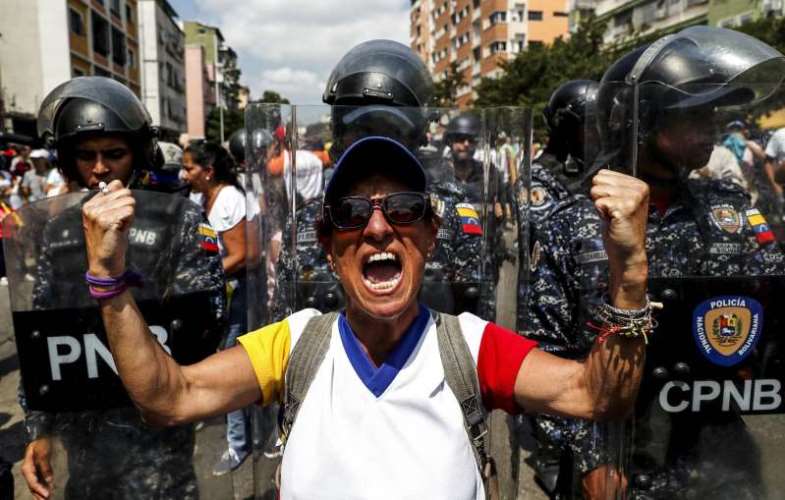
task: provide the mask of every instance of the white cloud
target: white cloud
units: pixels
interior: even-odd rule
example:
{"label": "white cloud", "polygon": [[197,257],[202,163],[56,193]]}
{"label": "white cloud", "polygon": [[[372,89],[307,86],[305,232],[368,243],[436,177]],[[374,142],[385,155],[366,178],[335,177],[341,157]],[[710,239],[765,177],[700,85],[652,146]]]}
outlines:
{"label": "white cloud", "polygon": [[324,84],[332,68],[344,53],[357,43],[374,38],[387,38],[408,44],[409,28],[409,0],[194,0],[201,20],[219,27],[229,45],[237,51],[243,75],[242,82],[251,87],[253,98],[259,97],[264,90],[274,90],[289,98],[293,103],[306,104],[320,103]]}

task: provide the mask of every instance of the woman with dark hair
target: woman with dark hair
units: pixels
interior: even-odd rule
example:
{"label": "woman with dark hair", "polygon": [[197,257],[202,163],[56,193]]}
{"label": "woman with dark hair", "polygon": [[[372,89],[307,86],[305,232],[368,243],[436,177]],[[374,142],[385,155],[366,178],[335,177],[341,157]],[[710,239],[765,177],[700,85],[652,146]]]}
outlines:
{"label": "woman with dark hair", "polygon": [[[227,292],[229,300],[229,329],[223,349],[235,346],[237,337],[247,331],[246,300],[246,198],[235,172],[235,164],[228,151],[216,143],[206,141],[193,143],[184,150],[183,161],[184,179],[191,187],[192,192],[201,194],[201,202],[211,227],[218,233],[217,241],[227,281]],[[213,471],[215,475],[222,475],[235,469],[244,461],[250,451],[249,414],[247,408],[227,413],[227,447]]]}

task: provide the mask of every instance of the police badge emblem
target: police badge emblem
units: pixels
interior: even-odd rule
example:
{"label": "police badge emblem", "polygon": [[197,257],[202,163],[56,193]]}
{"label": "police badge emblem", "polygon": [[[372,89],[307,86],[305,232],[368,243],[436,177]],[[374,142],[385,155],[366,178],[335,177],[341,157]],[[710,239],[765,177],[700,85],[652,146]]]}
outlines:
{"label": "police badge emblem", "polygon": [[531,206],[533,210],[542,210],[548,208],[552,203],[551,197],[546,189],[542,186],[532,186],[530,192]]}
{"label": "police badge emblem", "polygon": [[731,234],[735,234],[739,232],[742,226],[742,221],[741,217],[734,207],[728,204],[723,204],[721,205],[716,205],[711,207],[709,214],[709,218],[715,226],[724,231]]}
{"label": "police badge emblem", "polygon": [[445,203],[438,195],[431,193],[430,198],[431,206],[433,211],[439,218],[443,218],[445,209]]}
{"label": "police badge emblem", "polygon": [[703,302],[696,307],[693,313],[692,329],[697,348],[708,360],[714,364],[727,367],[733,366],[743,361],[753,350],[759,339],[763,326],[763,309],[760,303],[754,299],[746,296],[736,296],[730,295],[711,298]]}

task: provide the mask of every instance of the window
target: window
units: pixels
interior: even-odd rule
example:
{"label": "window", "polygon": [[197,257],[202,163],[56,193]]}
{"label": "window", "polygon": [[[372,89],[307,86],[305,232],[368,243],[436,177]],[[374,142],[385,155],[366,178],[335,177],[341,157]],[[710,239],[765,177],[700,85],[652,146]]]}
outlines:
{"label": "window", "polygon": [[108,55],[110,50],[109,43],[109,28],[108,23],[101,15],[94,11],[92,13],[92,27],[93,49],[96,53],[103,55],[104,57]]}
{"label": "window", "polygon": [[494,54],[506,51],[506,42],[502,41],[498,41],[496,42],[492,42],[489,47],[491,55],[492,54]]}
{"label": "window", "polygon": [[494,25],[498,23],[506,22],[506,12],[502,11],[498,11],[492,13],[489,18],[490,24]]}
{"label": "window", "polygon": [[129,68],[131,68],[135,67],[135,54],[133,50],[129,48],[127,58],[128,56],[128,64]]}
{"label": "window", "polygon": [[531,21],[539,21],[543,20],[543,13],[544,12],[540,11],[529,10],[528,13],[528,20]]}
{"label": "window", "polygon": [[534,41],[530,40],[528,44],[528,47],[531,49],[535,49],[542,48],[544,45],[542,41]]}
{"label": "window", "polygon": [[82,14],[73,8],[69,8],[69,25],[70,31],[76,35],[85,36],[84,21]]}
{"label": "window", "polygon": [[112,0],[110,10],[111,14],[118,18],[120,18],[121,9],[120,4],[120,0]]}
{"label": "window", "polygon": [[76,77],[85,76],[85,72],[82,70],[78,68],[74,67],[72,70],[73,77]]}
{"label": "window", "polygon": [[114,63],[121,66],[125,66],[127,53],[125,38],[123,32],[113,27],[111,28],[112,37],[112,51]]}
{"label": "window", "polygon": [[477,47],[473,49],[473,56],[474,60],[478,61],[481,59],[482,55],[481,51],[481,47]]}
{"label": "window", "polygon": [[110,77],[111,73],[98,66],[94,66],[94,75],[99,76]]}
{"label": "window", "polygon": [[560,11],[554,11],[553,14],[554,17],[567,17],[570,15],[566,12]]}
{"label": "window", "polygon": [[129,23],[134,23],[134,15],[133,10],[129,4],[126,4],[126,22]]}

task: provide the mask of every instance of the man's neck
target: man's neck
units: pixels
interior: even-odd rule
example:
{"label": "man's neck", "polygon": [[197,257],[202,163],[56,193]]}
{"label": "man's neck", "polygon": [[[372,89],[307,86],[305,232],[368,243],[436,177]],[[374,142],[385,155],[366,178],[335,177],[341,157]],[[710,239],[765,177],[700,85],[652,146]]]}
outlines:
{"label": "man's neck", "polygon": [[415,300],[400,316],[389,319],[382,319],[371,317],[364,312],[355,310],[351,307],[347,307],[346,316],[352,330],[366,353],[376,366],[380,366],[387,358],[416,319],[419,311],[419,306]]}

